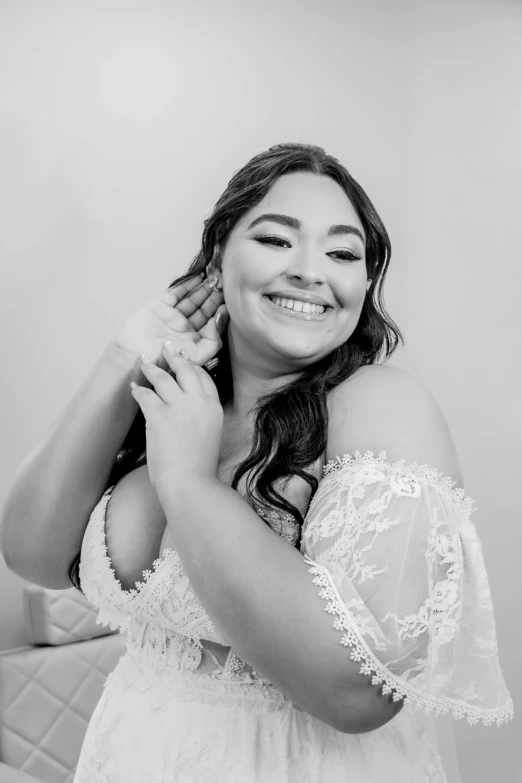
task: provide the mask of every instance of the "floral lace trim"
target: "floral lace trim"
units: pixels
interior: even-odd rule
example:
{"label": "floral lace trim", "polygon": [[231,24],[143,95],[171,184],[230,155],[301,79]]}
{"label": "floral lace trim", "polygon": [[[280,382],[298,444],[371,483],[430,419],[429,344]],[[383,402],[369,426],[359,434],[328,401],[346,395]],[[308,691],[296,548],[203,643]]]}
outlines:
{"label": "floral lace trim", "polygon": [[322,588],[319,592],[319,597],[328,601],[325,611],[337,616],[333,623],[334,629],[345,632],[339,642],[346,647],[351,647],[350,658],[357,662],[363,661],[359,673],[370,677],[373,685],[383,684],[382,695],[392,694],[393,701],[404,699],[405,703],[411,703],[414,708],[424,710],[426,714],[432,714],[438,717],[451,711],[453,718],[459,719],[465,716],[471,725],[481,722],[488,727],[494,723],[498,726],[512,719],[514,714],[513,704],[510,700],[503,709],[483,710],[456,702],[447,697],[443,699],[421,693],[411,686],[405,687],[401,680],[383,666],[368,647],[358,632],[355,622],[345,608],[342,600],[325,567],[314,562],[307,554],[303,559],[310,566],[309,573],[315,575],[312,583]]}
{"label": "floral lace trim", "polygon": [[100,559],[103,568],[109,576],[110,582],[117,589],[110,592],[114,593],[131,601],[137,598],[157,575],[161,573],[177,555],[176,551],[167,547],[162,550],[161,556],[154,561],[151,568],[143,571],[143,580],[135,582],[136,587],[127,590],[122,587],[119,579],[117,579],[107,547],[104,521],[106,513],[106,509],[115,485],[105,492],[97,509],[97,515],[90,542],[93,553],[93,560],[100,568]]}
{"label": "floral lace trim", "polygon": [[454,483],[449,477],[443,475],[443,471],[439,471],[426,465],[419,465],[415,462],[406,466],[404,458],[394,463],[386,461],[386,451],[381,451],[376,458],[371,450],[362,454],[357,449],[353,457],[349,454],[344,454],[342,458],[338,456],[335,460],[329,460],[323,468],[324,476],[331,475],[345,467],[358,468],[365,465],[369,468],[379,467],[396,475],[401,486],[402,494],[415,494],[414,488],[405,484],[405,479],[410,478],[415,481],[435,488],[445,494],[450,494],[461,510],[466,516],[470,516],[474,510],[474,500],[467,496],[463,488],[453,487]]}

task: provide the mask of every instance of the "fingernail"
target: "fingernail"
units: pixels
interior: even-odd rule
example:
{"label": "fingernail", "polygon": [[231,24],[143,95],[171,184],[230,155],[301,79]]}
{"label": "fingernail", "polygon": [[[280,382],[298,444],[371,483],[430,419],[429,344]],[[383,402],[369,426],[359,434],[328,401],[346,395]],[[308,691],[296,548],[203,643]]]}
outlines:
{"label": "fingernail", "polygon": [[141,359],[142,357],[142,363],[146,364],[150,364],[152,363],[150,357],[145,353],[143,353]]}
{"label": "fingernail", "polygon": [[184,359],[188,359],[189,357],[188,352],[184,349],[180,349],[179,351],[180,357],[181,355]]}
{"label": "fingernail", "polygon": [[222,313],[220,311],[216,316],[215,322],[216,328],[218,328]]}
{"label": "fingernail", "polygon": [[174,352],[174,348],[172,343],[169,339],[168,341],[166,341],[164,346],[167,352],[172,353]]}
{"label": "fingernail", "polygon": [[209,289],[212,289],[217,284],[218,280],[219,279],[215,276],[212,277],[208,279],[206,284]]}

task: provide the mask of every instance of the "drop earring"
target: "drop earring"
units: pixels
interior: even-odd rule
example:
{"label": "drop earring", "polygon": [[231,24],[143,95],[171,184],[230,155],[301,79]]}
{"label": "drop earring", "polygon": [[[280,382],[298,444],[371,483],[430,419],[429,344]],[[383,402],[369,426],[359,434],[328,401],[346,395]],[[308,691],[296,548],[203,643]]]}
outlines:
{"label": "drop earring", "polygon": [[209,290],[215,289],[217,291],[223,291],[222,284],[220,281],[218,276],[213,275],[206,280],[205,284]]}

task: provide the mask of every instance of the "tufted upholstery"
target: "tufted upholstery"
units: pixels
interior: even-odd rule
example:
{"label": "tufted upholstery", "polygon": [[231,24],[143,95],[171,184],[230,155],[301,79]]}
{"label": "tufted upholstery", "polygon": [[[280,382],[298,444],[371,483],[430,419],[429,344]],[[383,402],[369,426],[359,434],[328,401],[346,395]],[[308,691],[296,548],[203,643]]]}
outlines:
{"label": "tufted upholstery", "polygon": [[124,651],[124,636],[96,623],[97,612],[75,588],[59,591],[28,584],[24,592],[25,621],[30,646],[0,653],[0,761],[0,783],[30,783],[32,775],[35,783],[68,783],[72,780],[88,721],[101,695],[104,682]]}
{"label": "tufted upholstery", "polygon": [[28,774],[0,762],[0,783],[40,783],[40,781]]}
{"label": "tufted upholstery", "polygon": [[96,623],[97,613],[87,601],[81,592],[73,588],[66,590],[51,590],[30,584],[24,588],[24,601],[25,619],[30,645],[61,645],[107,635],[112,633],[107,627]]}

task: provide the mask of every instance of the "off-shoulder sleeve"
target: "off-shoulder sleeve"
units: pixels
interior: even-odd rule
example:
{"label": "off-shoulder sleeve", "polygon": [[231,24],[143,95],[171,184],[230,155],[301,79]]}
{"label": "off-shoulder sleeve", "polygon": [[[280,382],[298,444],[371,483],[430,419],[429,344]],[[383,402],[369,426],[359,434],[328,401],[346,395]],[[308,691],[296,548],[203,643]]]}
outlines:
{"label": "off-shoulder sleeve", "polygon": [[324,476],[310,506],[303,529],[301,549],[326,610],[333,616],[333,633],[349,651],[350,658],[361,663],[361,674],[372,677],[372,683],[383,685],[383,691],[437,716],[450,712],[455,719],[465,715],[470,723],[499,724],[513,717],[513,706],[499,663],[493,608],[481,546],[474,524],[470,520],[474,502],[433,467],[386,462],[386,451],[374,457],[372,452],[356,453],[326,464]]}

